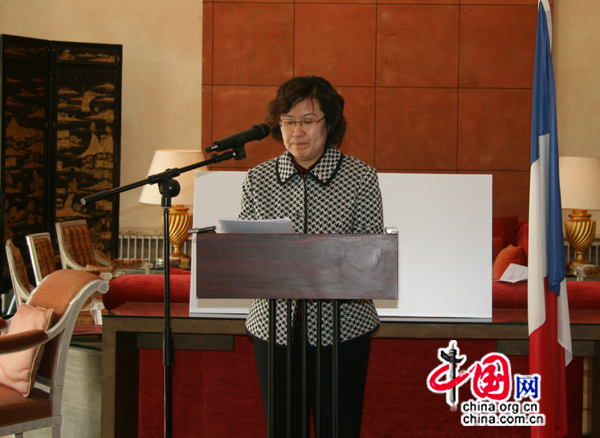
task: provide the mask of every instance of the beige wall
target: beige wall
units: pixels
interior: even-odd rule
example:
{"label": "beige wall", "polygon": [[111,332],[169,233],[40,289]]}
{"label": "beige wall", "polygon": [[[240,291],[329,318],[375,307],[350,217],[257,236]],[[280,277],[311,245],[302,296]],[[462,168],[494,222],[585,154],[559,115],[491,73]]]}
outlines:
{"label": "beige wall", "polygon": [[[202,22],[202,0],[107,0],[101,1],[79,0],[0,0],[0,33],[52,40],[116,44],[123,44],[123,60],[121,185],[129,184],[145,178],[155,149],[197,149],[201,148]],[[138,203],[141,187],[120,195],[120,229],[161,229],[161,207]]]}
{"label": "beige wall", "polygon": [[[0,33],[56,40],[122,44],[124,49],[121,185],[145,178],[154,150],[161,148],[199,149],[201,145],[201,122],[202,0],[107,0],[100,2],[85,0],[1,0],[0,5]],[[557,88],[559,141],[560,154],[600,157],[600,83],[598,76],[600,69],[600,31],[596,25],[600,20],[600,4],[595,0],[554,0],[554,58]],[[121,195],[121,229],[160,229],[160,208],[138,203],[140,188]]]}
{"label": "beige wall", "polygon": [[[600,31],[598,27],[600,20],[600,3],[596,0],[554,0],[554,20],[553,53],[557,98],[557,113],[559,152],[561,156],[578,156],[600,158]],[[600,221],[600,211],[590,211],[593,220]],[[567,221],[570,211],[565,210],[562,217]],[[597,227],[596,236],[600,238],[600,227]]]}
{"label": "beige wall", "polygon": [[600,31],[598,25],[600,18],[600,3],[596,0],[554,0],[554,59],[557,96],[557,108],[559,147],[560,155],[584,156],[600,158]]}

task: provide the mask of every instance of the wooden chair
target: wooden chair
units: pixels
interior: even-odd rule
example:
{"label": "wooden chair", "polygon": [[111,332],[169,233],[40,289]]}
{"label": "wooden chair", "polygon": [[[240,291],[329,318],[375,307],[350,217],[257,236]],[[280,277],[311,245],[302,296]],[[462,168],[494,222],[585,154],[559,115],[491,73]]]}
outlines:
{"label": "wooden chair", "polygon": [[64,269],[68,268],[95,272],[102,276],[106,275],[107,280],[113,277],[126,274],[126,269],[144,269],[147,275],[152,266],[151,262],[140,259],[116,259],[112,262],[104,259],[94,252],[90,232],[85,220],[76,220],[64,222],[56,222],[57,237],[62,265]]}
{"label": "wooden chair", "polygon": [[[0,355],[35,348],[39,345],[45,344],[35,382],[44,386],[32,387],[28,396],[0,383],[0,436],[15,434],[18,438],[23,436],[23,432],[36,429],[50,427],[53,438],[60,438],[62,418],[61,411],[63,389],[68,351],[76,319],[86,299],[94,292],[105,293],[108,289],[108,283],[102,280],[98,276],[88,272],[72,270],[58,270],[48,275],[33,292],[27,304],[38,309],[53,309],[48,330],[37,329],[11,333],[10,325],[8,334],[0,335]],[[0,317],[0,327],[7,323]],[[10,322],[14,322],[19,310]]]}
{"label": "wooden chair", "polygon": [[31,293],[34,288],[29,282],[26,267],[20,249],[14,245],[10,238],[6,242],[5,247],[9,269],[11,279],[13,287],[13,298],[8,310],[9,315],[15,306],[17,310],[21,303],[26,302],[29,298]]}
{"label": "wooden chair", "polygon": [[55,224],[57,233],[57,238],[62,265],[63,269],[88,270],[111,274],[114,270],[112,263],[96,254],[93,248],[90,231],[85,220],[73,220],[75,221],[58,222]]}

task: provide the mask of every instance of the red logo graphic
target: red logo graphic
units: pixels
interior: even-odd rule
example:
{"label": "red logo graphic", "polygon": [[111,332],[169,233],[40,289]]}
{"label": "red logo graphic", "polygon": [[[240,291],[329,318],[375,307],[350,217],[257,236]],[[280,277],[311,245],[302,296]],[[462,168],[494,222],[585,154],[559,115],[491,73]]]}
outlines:
{"label": "red logo graphic", "polygon": [[[471,391],[477,398],[500,402],[505,401],[510,397],[512,390],[512,383],[510,362],[506,356],[500,353],[489,353],[479,361],[474,363],[465,371],[459,372],[460,365],[466,360],[466,356],[460,356],[458,348],[455,341],[451,341],[447,349],[439,348],[438,357],[443,363],[434,369],[429,375],[427,379],[428,388],[434,393],[446,393],[447,402],[453,410],[456,410],[458,402],[458,388],[471,378]],[[445,375],[446,379],[442,380]]]}

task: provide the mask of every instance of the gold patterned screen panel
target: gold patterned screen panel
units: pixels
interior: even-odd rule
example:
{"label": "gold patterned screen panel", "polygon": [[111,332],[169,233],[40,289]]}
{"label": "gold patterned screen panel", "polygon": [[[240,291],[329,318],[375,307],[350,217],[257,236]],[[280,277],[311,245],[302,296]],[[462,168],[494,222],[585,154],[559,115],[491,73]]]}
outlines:
{"label": "gold patterned screen panel", "polygon": [[52,135],[56,142],[54,154],[55,170],[55,210],[56,222],[78,219],[86,219],[92,233],[95,250],[108,260],[117,253],[115,244],[118,234],[118,198],[110,198],[83,206],[80,202],[81,197],[119,186],[121,82],[121,46],[62,44],[58,45],[54,54],[56,62],[56,77],[54,87],[57,103],[57,111]]}

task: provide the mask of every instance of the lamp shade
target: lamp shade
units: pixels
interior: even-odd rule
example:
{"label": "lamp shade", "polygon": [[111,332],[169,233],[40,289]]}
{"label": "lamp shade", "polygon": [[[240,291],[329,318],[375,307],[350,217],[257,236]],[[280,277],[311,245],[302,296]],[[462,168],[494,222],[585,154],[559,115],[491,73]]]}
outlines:
{"label": "lamp shade", "polygon": [[[148,176],[162,173],[168,169],[181,168],[203,161],[204,157],[202,151],[198,150],[156,150],[148,172]],[[181,189],[180,194],[171,200],[173,205],[193,205],[194,199],[194,192],[195,170],[183,173],[175,179],[180,183]],[[144,203],[161,205],[161,197],[157,184],[143,186],[143,189],[138,202]]]}
{"label": "lamp shade", "polygon": [[559,157],[559,169],[562,209],[568,209],[600,210],[600,159],[584,157]]}

